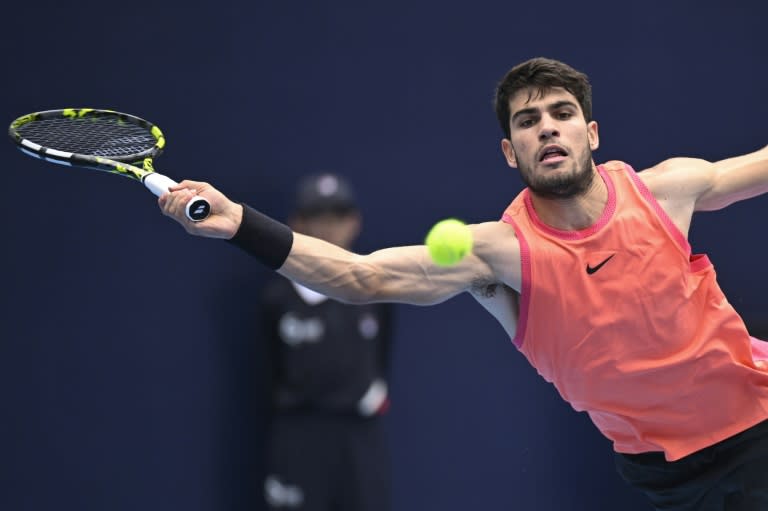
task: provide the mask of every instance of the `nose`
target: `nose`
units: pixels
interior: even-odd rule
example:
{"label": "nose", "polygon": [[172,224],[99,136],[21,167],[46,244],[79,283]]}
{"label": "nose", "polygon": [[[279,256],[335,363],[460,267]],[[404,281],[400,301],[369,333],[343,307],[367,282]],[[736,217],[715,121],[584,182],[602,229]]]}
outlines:
{"label": "nose", "polygon": [[550,115],[544,115],[540,123],[540,129],[539,136],[540,140],[547,140],[559,136],[559,132],[556,125],[555,121]]}

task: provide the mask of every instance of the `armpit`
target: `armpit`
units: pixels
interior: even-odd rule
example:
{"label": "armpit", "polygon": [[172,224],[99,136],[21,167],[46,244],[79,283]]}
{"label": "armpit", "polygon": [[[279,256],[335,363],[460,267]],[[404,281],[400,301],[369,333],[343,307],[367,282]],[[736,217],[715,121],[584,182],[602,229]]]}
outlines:
{"label": "armpit", "polygon": [[519,314],[519,297],[518,293],[508,286],[502,283],[485,280],[478,280],[471,288],[471,293],[473,297],[485,309],[494,316],[503,327],[510,338],[515,338]]}
{"label": "armpit", "polygon": [[470,293],[479,298],[491,298],[495,297],[498,290],[499,282],[492,281],[488,279],[477,279],[471,284]]}

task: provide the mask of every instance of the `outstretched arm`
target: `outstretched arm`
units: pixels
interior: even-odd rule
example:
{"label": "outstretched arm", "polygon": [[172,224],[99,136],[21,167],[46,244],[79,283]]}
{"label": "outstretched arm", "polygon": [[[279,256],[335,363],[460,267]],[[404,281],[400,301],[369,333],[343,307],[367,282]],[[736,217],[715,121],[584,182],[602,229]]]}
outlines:
{"label": "outstretched arm", "polygon": [[755,152],[715,162],[690,158],[675,158],[667,160],[639,174],[642,179],[671,218],[684,233],[688,232],[691,216],[696,211],[708,211],[721,209],[735,202],[754,197],[768,192],[768,146]]}
{"label": "outstretched arm", "polygon": [[[500,244],[487,242],[498,237],[496,222],[472,226],[476,249],[458,264],[450,267],[439,267],[432,262],[425,246],[409,246],[383,249],[368,255],[355,254],[319,239],[295,233],[285,234],[286,226],[248,210],[243,217],[243,206],[233,202],[208,184],[185,180],[159,199],[159,204],[164,213],[178,221],[189,233],[201,236],[236,240],[247,238],[251,253],[258,252],[257,257],[283,275],[332,298],[353,303],[384,301],[426,305],[442,302],[482,282],[499,282],[492,267],[497,265],[493,248]],[[203,196],[212,204],[212,214],[205,220],[197,223],[189,221],[184,214],[184,205],[195,194]],[[515,257],[516,239],[511,239],[503,249],[507,257]],[[513,262],[510,268],[518,268]]]}
{"label": "outstretched arm", "polygon": [[417,305],[429,305],[441,302],[469,289],[480,275],[490,279],[491,269],[476,255],[470,254],[459,264],[449,267],[439,267],[432,262],[425,246],[406,246],[382,249],[367,255],[356,254],[316,238],[294,233],[293,245],[288,257],[277,272],[322,293],[340,300],[353,303],[380,302],[399,302]]}

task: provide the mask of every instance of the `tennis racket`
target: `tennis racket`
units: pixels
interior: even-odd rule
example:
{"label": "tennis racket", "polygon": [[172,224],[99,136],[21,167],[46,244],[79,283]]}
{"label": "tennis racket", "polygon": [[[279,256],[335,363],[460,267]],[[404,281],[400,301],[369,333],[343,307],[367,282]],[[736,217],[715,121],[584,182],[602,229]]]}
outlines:
{"label": "tennis racket", "polygon": [[[54,163],[104,171],[124,176],[141,182],[158,197],[167,192],[170,187],[178,184],[170,178],[154,171],[153,159],[161,153],[165,145],[165,138],[157,126],[139,117],[114,111],[84,108],[42,111],[22,116],[12,122],[9,129],[9,135],[22,152],[30,156]],[[201,221],[210,214],[211,206],[205,198],[195,196],[186,205],[187,218],[194,221]]]}

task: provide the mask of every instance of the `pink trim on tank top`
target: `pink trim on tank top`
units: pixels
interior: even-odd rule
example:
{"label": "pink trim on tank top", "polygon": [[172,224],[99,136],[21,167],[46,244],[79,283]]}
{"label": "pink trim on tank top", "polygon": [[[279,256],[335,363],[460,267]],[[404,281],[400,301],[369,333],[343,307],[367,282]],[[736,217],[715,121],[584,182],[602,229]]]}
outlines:
{"label": "pink trim on tank top", "polygon": [[616,209],[616,195],[615,188],[613,183],[604,170],[603,165],[599,165],[597,169],[607,187],[608,199],[600,218],[592,225],[583,229],[574,231],[557,229],[548,225],[541,221],[536,212],[533,205],[529,188],[524,189],[524,202],[529,215],[534,225],[544,232],[561,239],[568,240],[576,240],[586,238],[594,234],[604,227],[612,217]]}
{"label": "pink trim on tank top", "polygon": [[630,165],[624,163],[625,169],[640,193],[647,203],[652,207],[659,218],[666,227],[669,232],[688,256],[691,254],[691,246],[686,238],[660,205],[649,189]]}
{"label": "pink trim on tank top", "polygon": [[750,336],[751,345],[753,358],[756,361],[768,361],[768,342],[758,339],[754,337]]}
{"label": "pink trim on tank top", "polygon": [[529,246],[525,238],[513,219],[506,213],[502,216],[502,220],[512,226],[517,237],[520,247],[521,269],[521,287],[519,304],[518,321],[514,338],[512,340],[513,343],[519,350],[522,346],[527,325],[531,286],[531,270],[530,251]]}

